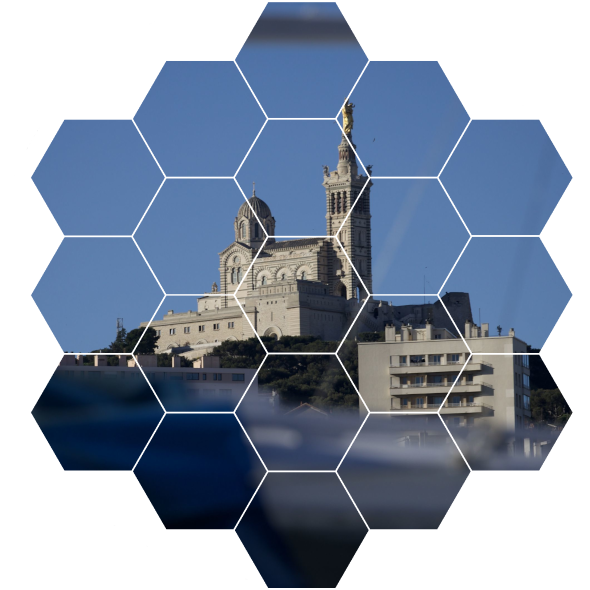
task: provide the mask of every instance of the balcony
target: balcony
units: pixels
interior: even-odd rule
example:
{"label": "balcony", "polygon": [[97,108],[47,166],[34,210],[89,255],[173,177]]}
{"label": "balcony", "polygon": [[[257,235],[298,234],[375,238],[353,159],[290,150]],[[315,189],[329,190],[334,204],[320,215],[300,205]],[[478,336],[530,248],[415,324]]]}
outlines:
{"label": "balcony", "polygon": [[491,367],[492,365],[483,361],[454,361],[444,364],[440,362],[430,362],[425,361],[416,363],[400,363],[397,365],[389,365],[389,375],[412,375],[418,373],[426,373],[424,374],[454,371],[458,373],[457,369],[462,367],[464,371],[481,371],[484,366]]}
{"label": "balcony", "polygon": [[[445,394],[451,389],[452,383],[441,383],[425,382],[427,383],[415,384],[409,384],[394,386],[390,386],[390,394],[393,396],[399,396],[403,391],[408,390],[427,389],[427,395],[433,395],[438,393]],[[491,388],[492,386],[483,382],[476,383],[467,383],[463,384],[459,383],[453,387],[453,392],[460,393],[481,393],[484,388]]]}
{"label": "balcony", "polygon": [[405,411],[409,412],[416,411],[427,411],[431,412],[440,410],[440,414],[453,415],[478,414],[493,412],[493,407],[489,405],[478,402],[464,403],[458,403],[454,404],[450,403],[445,406],[441,407],[441,404],[429,404],[425,403],[419,404],[410,403],[406,405],[401,405],[397,408],[392,408],[392,411]]}

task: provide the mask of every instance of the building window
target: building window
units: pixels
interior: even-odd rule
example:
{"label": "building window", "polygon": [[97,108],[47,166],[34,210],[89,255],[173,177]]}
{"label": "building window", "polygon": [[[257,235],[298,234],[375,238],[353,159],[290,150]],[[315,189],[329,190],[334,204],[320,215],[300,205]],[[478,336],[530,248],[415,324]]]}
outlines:
{"label": "building window", "polygon": [[199,380],[199,373],[187,373],[187,380]]}
{"label": "building window", "polygon": [[159,338],[161,335],[161,330],[156,330],[156,334]]}
{"label": "building window", "polygon": [[254,232],[255,238],[259,238],[259,227],[258,223],[255,223],[254,226]]}
{"label": "building window", "polygon": [[408,406],[408,398],[403,398],[402,401],[402,406],[408,407],[406,406]]}
{"label": "building window", "polygon": [[522,366],[526,368],[529,368],[529,356],[527,355],[523,355],[522,358],[522,362],[523,360]]}
{"label": "building window", "polygon": [[529,375],[525,374],[523,374],[523,383],[525,388],[530,389],[530,379]]}
{"label": "building window", "polygon": [[235,268],[232,268],[231,275],[231,283],[234,284],[236,283],[236,279],[237,277]]}
{"label": "building window", "polygon": [[460,354],[450,354],[449,357],[450,364],[459,364],[460,360]]}
{"label": "building window", "polygon": [[176,330],[175,328],[171,328],[170,330],[169,328],[169,333],[170,335],[174,335],[176,334]]}
{"label": "building window", "polygon": [[345,190],[343,193],[343,212],[346,212],[347,208],[347,194]]}
{"label": "building window", "polygon": [[424,406],[424,398],[416,398],[415,401],[415,406],[418,408],[423,408]]}
{"label": "building window", "polygon": [[438,333],[434,335],[434,339],[442,339],[442,337],[440,333]]}
{"label": "building window", "polygon": [[415,378],[415,382],[414,382],[416,386],[420,386],[424,384],[424,377],[422,376],[416,376]]}
{"label": "building window", "polygon": [[234,327],[234,322],[228,322],[228,327],[229,329],[233,329]]}
{"label": "building window", "polygon": [[331,213],[334,214],[335,212],[335,193],[332,193],[331,196]]}
{"label": "building window", "polygon": [[207,375],[208,374],[204,373],[202,375],[202,380],[207,380]]}
{"label": "building window", "polygon": [[406,366],[407,364],[407,356],[400,356],[399,358],[399,362],[400,366]]}
{"label": "building window", "polygon": [[222,379],[222,374],[214,373],[213,376],[213,380],[217,381],[221,381]]}
{"label": "building window", "polygon": [[451,402],[453,406],[460,406],[461,404],[461,398],[458,396],[453,396],[452,398],[452,402]]}
{"label": "building window", "polygon": [[283,282],[286,278],[286,277],[285,273],[282,273],[281,275],[281,279]]}
{"label": "building window", "polygon": [[435,405],[439,406],[441,405],[443,401],[443,397],[441,396],[433,396],[431,399],[432,404]]}
{"label": "building window", "polygon": [[264,275],[261,279],[261,285],[264,286],[267,284],[267,277],[265,276]]}
{"label": "building window", "polygon": [[240,225],[240,237],[243,239],[247,238],[246,237],[246,226],[245,222],[242,222]]}
{"label": "building window", "polygon": [[441,384],[441,386],[443,382],[443,378],[442,375],[433,375],[432,378],[432,383],[439,384]]}
{"label": "building window", "polygon": [[307,278],[306,272],[304,271],[302,271],[301,276],[301,280],[306,280]]}
{"label": "building window", "polygon": [[245,374],[232,374],[232,381],[244,381],[245,379]]}
{"label": "building window", "polygon": [[198,331],[200,332],[204,332],[205,330],[205,325],[199,325],[198,327]]}
{"label": "building window", "polygon": [[213,326],[213,330],[219,330],[220,328],[220,324],[218,323],[214,323]]}
{"label": "building window", "polygon": [[468,402],[469,404],[473,404],[474,402],[474,396],[468,396]]}
{"label": "building window", "polygon": [[429,364],[432,365],[441,365],[441,355],[430,355],[429,360]]}
{"label": "building window", "polygon": [[473,384],[473,376],[472,374],[468,374],[466,377],[466,380],[467,384]]}
{"label": "building window", "polygon": [[237,270],[237,281],[240,282],[241,282],[242,278],[242,269],[240,266]]}
{"label": "building window", "polygon": [[186,334],[190,333],[190,327],[184,327],[184,333]]}
{"label": "building window", "polygon": [[530,398],[528,395],[524,395],[523,397],[524,407],[525,410],[530,410]]}

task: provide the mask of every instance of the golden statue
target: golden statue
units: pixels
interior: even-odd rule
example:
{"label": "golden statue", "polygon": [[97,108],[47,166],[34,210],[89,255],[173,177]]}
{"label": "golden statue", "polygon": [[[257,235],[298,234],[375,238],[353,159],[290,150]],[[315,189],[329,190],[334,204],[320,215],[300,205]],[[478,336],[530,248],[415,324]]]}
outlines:
{"label": "golden statue", "polygon": [[353,108],[356,106],[347,99],[344,106],[342,110],[343,122],[344,133],[348,135],[350,134],[353,127]]}

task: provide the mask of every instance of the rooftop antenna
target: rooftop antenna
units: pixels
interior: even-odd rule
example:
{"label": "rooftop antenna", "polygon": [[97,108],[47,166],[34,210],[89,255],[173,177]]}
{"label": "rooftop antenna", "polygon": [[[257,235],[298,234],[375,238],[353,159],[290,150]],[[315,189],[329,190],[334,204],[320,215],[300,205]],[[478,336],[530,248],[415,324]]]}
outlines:
{"label": "rooftop antenna", "polygon": [[122,329],[123,331],[123,318],[117,318],[116,325],[117,331],[117,335]]}

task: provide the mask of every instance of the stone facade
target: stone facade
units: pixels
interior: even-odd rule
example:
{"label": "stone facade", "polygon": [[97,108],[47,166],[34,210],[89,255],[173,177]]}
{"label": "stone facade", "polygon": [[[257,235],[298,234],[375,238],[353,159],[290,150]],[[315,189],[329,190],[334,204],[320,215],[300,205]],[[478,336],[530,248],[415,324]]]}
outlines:
{"label": "stone facade", "polygon": [[[241,340],[253,336],[252,326],[259,336],[314,335],[326,340],[342,340],[372,288],[370,188],[372,184],[368,176],[359,173],[350,132],[342,135],[338,150],[339,157],[336,169],[332,171],[324,165],[323,185],[326,195],[326,234],[333,237],[308,238],[278,241],[274,239],[276,222],[268,205],[253,192],[251,198],[241,206],[234,220],[235,241],[219,254],[219,288],[215,282],[211,292],[198,299],[197,310],[184,313],[168,312],[162,319],[152,322],[152,327],[160,332],[159,351],[190,348],[204,353],[220,342],[229,339]],[[382,331],[387,324],[400,326],[402,322],[418,322],[427,317],[455,333],[454,327],[439,302],[415,306],[395,307],[384,301],[370,300],[354,326],[354,331]],[[472,319],[468,294],[449,294],[448,301],[459,324]],[[234,292],[250,323],[245,318],[233,296]],[[270,236],[263,247],[266,234]]]}

